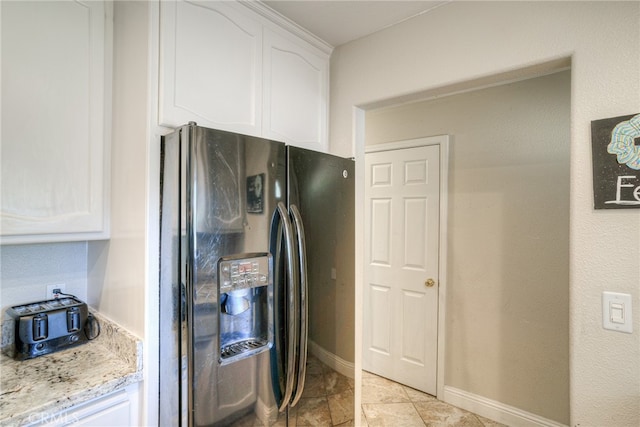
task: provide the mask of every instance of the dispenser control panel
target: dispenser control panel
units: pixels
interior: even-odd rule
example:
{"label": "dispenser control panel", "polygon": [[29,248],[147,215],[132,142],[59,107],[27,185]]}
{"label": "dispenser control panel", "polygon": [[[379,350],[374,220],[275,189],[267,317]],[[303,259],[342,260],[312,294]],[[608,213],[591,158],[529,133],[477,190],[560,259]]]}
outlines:
{"label": "dispenser control panel", "polygon": [[267,253],[252,253],[220,258],[218,262],[219,286],[219,307],[218,311],[219,329],[219,362],[224,365],[267,351],[272,345],[273,334],[272,285],[271,256]]}
{"label": "dispenser control panel", "polygon": [[220,278],[220,293],[224,293],[232,291],[260,286],[264,286],[269,284],[269,255],[264,255],[238,259],[224,259],[220,260],[219,270]]}

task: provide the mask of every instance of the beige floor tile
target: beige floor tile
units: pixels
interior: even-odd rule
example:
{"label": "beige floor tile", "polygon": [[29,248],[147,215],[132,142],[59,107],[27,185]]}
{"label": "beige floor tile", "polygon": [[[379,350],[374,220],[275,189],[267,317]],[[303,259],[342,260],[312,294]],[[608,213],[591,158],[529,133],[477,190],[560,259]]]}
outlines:
{"label": "beige floor tile", "polygon": [[305,377],[305,383],[302,398],[318,397],[322,397],[326,395],[325,383],[324,374],[314,374],[308,373]]}
{"label": "beige floor tile", "polygon": [[471,413],[437,400],[425,402],[416,402],[414,405],[427,427],[485,427],[475,415]]}
{"label": "beige floor tile", "polygon": [[367,371],[363,370],[362,371],[362,378],[380,378],[379,376]]}
{"label": "beige floor tile", "polygon": [[495,421],[476,415],[476,416],[484,426],[485,427],[508,427],[507,425],[499,423]]}
{"label": "beige floor tile", "polygon": [[315,357],[311,355],[308,355],[306,367],[308,375],[309,374],[323,374],[323,364]]}
{"label": "beige floor tile", "polygon": [[386,426],[390,427],[421,426],[425,426],[419,414],[412,403],[389,403],[387,404],[363,404],[363,409],[369,426]]}
{"label": "beige floor tile", "polygon": [[347,382],[348,382],[351,389],[353,390],[355,387],[355,379],[353,378],[348,378],[347,376]]}
{"label": "beige floor tile", "polygon": [[[269,426],[270,427],[287,427],[286,420],[285,418],[282,414],[278,419],[276,423]],[[295,417],[291,417],[289,421],[288,427],[295,427],[297,426]],[[258,424],[258,426],[262,426],[262,424]]]}
{"label": "beige floor tile", "polygon": [[368,377],[362,379],[362,403],[409,403],[410,401],[408,396],[403,387],[399,384],[380,377]]}
{"label": "beige floor tile", "polygon": [[[362,408],[361,427],[378,426],[399,427],[408,426],[451,427],[507,427],[500,424],[439,401],[435,397],[368,372],[363,371]],[[354,381],[334,371],[311,355],[307,362],[307,373],[303,398],[291,412],[289,427],[314,425],[321,426],[350,427],[354,425],[353,408],[353,398]],[[276,427],[284,427],[284,420],[282,416]],[[243,423],[242,427],[250,425]]]}
{"label": "beige floor tile", "polygon": [[317,398],[305,398],[301,399],[297,406],[297,416],[296,418],[297,426],[325,426],[329,427],[332,426],[331,416],[326,397],[319,397]]}
{"label": "beige floor tile", "polygon": [[327,396],[327,399],[330,411],[331,418],[334,425],[341,425],[349,421],[353,421],[354,416],[353,415],[354,397],[351,390],[348,390],[342,393]]}
{"label": "beige floor tile", "polygon": [[327,395],[335,394],[344,392],[353,389],[350,385],[347,377],[340,374],[335,371],[331,371],[324,374],[325,382],[325,387]]}
{"label": "beige floor tile", "polygon": [[361,406],[361,422],[360,427],[368,427],[368,423],[364,411]]}
{"label": "beige floor tile", "polygon": [[407,386],[403,386],[404,391],[406,392],[411,402],[420,402],[438,400],[433,396],[428,394],[412,388]]}

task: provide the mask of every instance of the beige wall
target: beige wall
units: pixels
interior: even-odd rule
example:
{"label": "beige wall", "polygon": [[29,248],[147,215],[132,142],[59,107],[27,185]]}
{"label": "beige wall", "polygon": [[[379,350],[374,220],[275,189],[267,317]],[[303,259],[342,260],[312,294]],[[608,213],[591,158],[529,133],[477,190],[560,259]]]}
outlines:
{"label": "beige wall", "polygon": [[446,384],[565,424],[569,421],[569,199],[570,81],[570,71],[506,85],[393,108],[372,110],[366,114],[366,145],[445,134],[451,135],[449,162],[446,351]]}
{"label": "beige wall", "polygon": [[147,63],[148,41],[148,28],[144,25],[148,19],[147,3],[143,2],[116,2],[114,9],[113,102],[111,193],[111,237],[109,241],[88,242],[88,302],[97,308],[100,312],[141,337],[145,337],[145,307],[147,196],[147,148],[148,144],[147,127],[147,88],[148,74]]}
{"label": "beige wall", "polygon": [[636,113],[640,111],[640,2],[460,2],[456,1],[372,35],[337,48],[332,56],[331,79],[331,150],[337,154],[362,156],[362,143],[354,139],[354,106],[366,107],[378,102],[564,58],[572,59],[570,172],[570,412],[572,425],[593,426],[640,426],[640,316],[635,316],[633,335],[602,330],[601,295],[604,290],[631,293],[637,312],[639,308],[640,258],[640,210],[593,211],[590,130],[590,122],[597,119]]}

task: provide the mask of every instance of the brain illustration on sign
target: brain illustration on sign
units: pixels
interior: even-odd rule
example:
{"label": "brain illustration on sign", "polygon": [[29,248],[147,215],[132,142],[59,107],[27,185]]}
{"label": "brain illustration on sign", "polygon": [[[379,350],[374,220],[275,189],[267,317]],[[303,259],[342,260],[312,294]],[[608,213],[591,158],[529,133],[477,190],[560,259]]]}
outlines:
{"label": "brain illustration on sign", "polygon": [[636,170],[640,170],[640,146],[636,144],[636,139],[640,139],[640,113],[627,121],[623,121],[616,125],[611,134],[611,139],[606,152],[616,155],[618,163],[625,164],[630,168]]}

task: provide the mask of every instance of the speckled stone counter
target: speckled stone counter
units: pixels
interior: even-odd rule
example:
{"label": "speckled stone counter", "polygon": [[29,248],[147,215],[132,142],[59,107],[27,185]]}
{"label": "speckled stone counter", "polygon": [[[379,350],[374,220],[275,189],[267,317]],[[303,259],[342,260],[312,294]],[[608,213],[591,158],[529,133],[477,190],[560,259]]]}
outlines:
{"label": "speckled stone counter", "polygon": [[[24,361],[17,361],[3,353],[0,356],[0,426],[17,426],[28,424],[35,414],[47,413],[52,414],[59,412],[142,380],[142,342],[123,328],[94,312],[101,325],[101,335],[94,340],[70,349]],[[2,324],[2,348],[13,342],[13,329],[9,320]]]}

